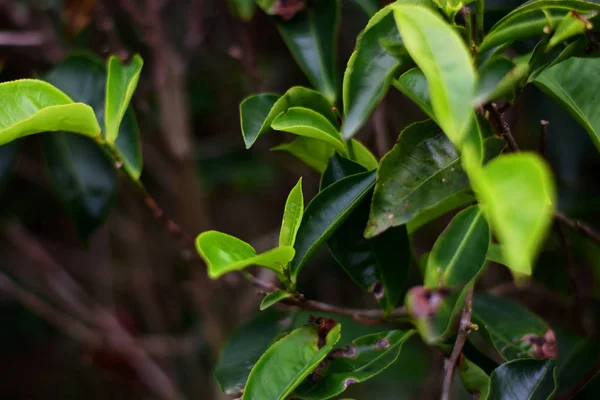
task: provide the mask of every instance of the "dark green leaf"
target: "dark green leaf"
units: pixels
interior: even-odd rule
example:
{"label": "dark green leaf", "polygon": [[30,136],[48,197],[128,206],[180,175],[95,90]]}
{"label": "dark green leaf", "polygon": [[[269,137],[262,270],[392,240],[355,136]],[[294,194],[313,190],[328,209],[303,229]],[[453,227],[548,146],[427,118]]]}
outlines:
{"label": "dark green leaf", "polygon": [[413,68],[400,76],[397,80],[393,82],[394,86],[405,95],[411,99],[414,103],[418,105],[425,114],[432,119],[436,119],[431,104],[431,103],[427,79],[423,73],[419,68]]}
{"label": "dark green leaf", "polygon": [[102,149],[92,140],[82,137],[61,132],[45,135],[44,140],[44,155],[53,185],[57,194],[61,197],[73,219],[82,238],[87,241],[89,235],[102,225],[112,207],[117,188],[117,175],[112,161]]}
{"label": "dark green leaf", "polygon": [[388,331],[361,337],[353,341],[349,346],[336,350],[332,353],[333,359],[329,360],[322,377],[314,384],[305,383],[295,392],[295,396],[301,399],[312,400],[322,400],[331,398],[345,391],[350,384],[363,382],[377,375],[394,363],[399,356],[403,343],[413,335],[415,331]]}
{"label": "dark green leaf", "polygon": [[340,338],[340,324],[336,324],[327,334],[325,342],[320,348],[319,339],[320,333],[315,325],[310,324],[295,330],[272,345],[260,358],[251,371],[241,400],[259,400],[266,399],[281,400],[286,398],[325,358]]}
{"label": "dark green leaf", "polygon": [[510,60],[504,57],[500,57],[489,61],[484,64],[479,71],[480,75],[474,101],[475,104],[480,105],[485,103],[490,100],[495,100],[490,96],[495,90],[499,83],[514,67],[514,63]]}
{"label": "dark green leaf", "polygon": [[475,205],[462,211],[454,217],[450,223],[437,239],[429,256],[425,276],[424,286],[429,288],[450,286],[468,283],[478,274],[485,263],[490,237],[490,230],[479,206]]}
{"label": "dark green leaf", "polygon": [[487,331],[494,346],[503,357],[509,361],[518,358],[531,357],[535,354],[534,338],[543,338],[548,330],[547,324],[536,315],[516,302],[486,294],[475,294],[473,301],[473,320]]}
{"label": "dark green leaf", "polygon": [[551,359],[546,360],[515,360],[501,365],[490,375],[490,386],[488,400],[545,400],[549,398],[554,391],[555,386],[553,372],[554,374],[555,361]]}
{"label": "dark green leaf", "polygon": [[301,87],[291,87],[284,95],[280,97],[274,94],[261,94],[248,97],[240,104],[240,114],[242,133],[246,148],[250,148],[260,136],[269,131],[272,123],[275,118],[292,107],[303,107],[314,111],[323,116],[337,129],[340,127],[336,116],[327,100],[319,93],[309,89]]}
{"label": "dark green leaf", "polygon": [[[402,132],[396,145],[381,161],[377,182],[371,208],[370,220],[365,233],[370,238],[393,226],[400,226],[427,214],[436,217],[442,213],[472,201],[471,195],[467,193],[469,186],[469,181],[461,166],[461,160],[452,144],[431,120],[411,125]],[[484,141],[485,159],[491,159],[500,153],[505,145],[504,141],[494,138],[489,138]],[[426,222],[427,218],[418,222],[412,230]],[[431,213],[432,210],[440,211]]]}
{"label": "dark green leaf", "polygon": [[594,58],[571,58],[547,69],[533,81],[540,89],[560,103],[586,129],[595,145],[600,151],[600,109],[596,106],[600,100],[600,93],[593,83],[600,74],[600,62]]}
{"label": "dark green leaf", "polygon": [[291,314],[268,309],[237,329],[224,345],[222,349],[213,374],[221,386],[222,391],[228,394],[239,393],[244,387],[251,370],[261,356],[279,336],[290,329],[294,320]]}
{"label": "dark green leaf", "polygon": [[591,378],[593,373],[600,369],[600,342],[594,339],[588,340],[573,333],[556,329],[556,339],[558,347],[558,353],[556,373],[556,396],[563,396],[570,392],[573,388],[582,383],[582,379],[586,377]]}
{"label": "dark green leaf", "polygon": [[339,6],[337,0],[312,2],[307,5],[306,9],[300,12],[288,21],[279,21],[277,25],[280,33],[297,63],[312,83],[328,100],[331,104],[335,103],[337,95],[336,70],[336,42],[339,18]]}
{"label": "dark green leaf", "polygon": [[273,292],[268,294],[261,302],[260,306],[260,310],[263,311],[269,308],[279,302],[286,299],[294,296],[293,294],[287,291],[283,290],[277,290]]}
{"label": "dark green leaf", "polygon": [[298,232],[295,245],[296,254],[291,264],[291,273],[292,283],[294,283],[301,268],[318,248],[332,235],[359,204],[375,183],[375,172],[366,172],[350,176],[335,183],[323,190],[310,202],[305,211],[302,223]]}
{"label": "dark green leaf", "polygon": [[0,146],[22,137],[37,133],[51,131],[64,131],[81,134],[90,137],[96,137],[100,135],[100,129],[92,108],[82,103],[74,103],[72,99],[52,85],[42,81],[30,79],[25,79],[0,83],[0,98],[2,98],[2,108],[0,112]]}
{"label": "dark green leaf", "polygon": [[[45,78],[49,82],[62,90],[75,100],[88,104],[93,107],[98,121],[105,121],[105,99],[107,74],[106,67],[102,61],[94,56],[83,54],[75,54],[68,57],[56,66]],[[139,178],[142,170],[143,163],[139,129],[133,108],[129,107],[125,113],[122,124],[119,120],[118,128],[119,132],[116,143],[116,149],[123,160],[124,167],[135,178]]]}
{"label": "dark green leaf", "polygon": [[600,373],[597,373],[584,387],[573,399],[576,400],[594,400],[597,396],[600,391]]}

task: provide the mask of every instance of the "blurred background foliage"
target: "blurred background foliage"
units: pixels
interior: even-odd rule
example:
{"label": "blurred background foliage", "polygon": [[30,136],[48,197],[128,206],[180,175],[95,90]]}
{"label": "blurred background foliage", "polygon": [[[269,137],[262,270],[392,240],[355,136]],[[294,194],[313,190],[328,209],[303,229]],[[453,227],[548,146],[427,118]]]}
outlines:
{"label": "blurred background foliage", "polygon": [[[281,134],[266,135],[250,152],[245,150],[240,131],[238,105],[243,98],[255,92],[282,93],[293,85],[311,86],[285,47],[270,16],[237,7],[244,2],[215,0],[0,0],[0,81],[47,76],[70,54],[85,52],[104,58],[113,53],[125,58],[139,52],[146,61],[133,103],[138,120],[144,159],[143,181],[165,211],[194,235],[209,228],[226,231],[251,243],[260,251],[274,246],[286,195],[301,174],[307,200],[317,192],[319,175],[288,154],[269,150],[288,138]],[[42,155],[48,145],[40,135],[0,148],[0,270],[23,288],[72,318],[76,317],[69,299],[75,281],[91,305],[112,311],[134,337],[153,339],[162,352],[155,360],[188,399],[225,399],[211,373],[220,347],[235,328],[256,314],[261,297],[245,283],[229,276],[212,283],[148,211],[130,183],[120,180],[111,210],[75,221],[66,194],[54,180],[51,159]],[[131,399],[155,397],[120,357],[91,350],[56,329],[56,315],[44,315],[37,306],[16,301],[0,292],[0,392],[3,399]],[[522,147],[538,149],[541,119],[549,121],[546,155],[559,184],[560,209],[593,224],[600,222],[597,153],[587,134],[564,110],[531,86],[507,114]],[[569,231],[578,269],[570,271],[556,236],[551,238],[535,269],[540,291],[509,290],[506,295],[520,299],[550,322],[578,330],[597,332],[600,291],[600,255],[598,249]],[[404,347],[398,361],[381,376],[353,388],[343,397],[389,399],[430,399],[439,393],[444,357],[414,337]],[[321,251],[305,270],[298,287],[307,297],[350,307],[377,307],[374,299],[358,290],[326,251]],[[380,156],[390,149],[402,127],[425,116],[401,94],[392,90],[357,137]],[[386,2],[342,0],[342,23],[338,40],[337,69],[340,77],[357,38],[372,11]],[[429,250],[451,215],[424,227],[412,237],[417,255]],[[521,0],[487,0],[486,24],[491,25]],[[481,279],[481,286],[510,285],[511,275],[505,268],[494,264]],[[83,144],[71,150],[96,179],[101,163]],[[344,321],[344,340],[384,329]],[[574,285],[579,296],[576,305],[539,295],[549,288],[567,295]],[[419,268],[415,260],[407,288],[419,281]],[[455,398],[471,398],[458,383]],[[577,326],[581,313],[585,327]],[[536,43],[521,43],[528,50]]]}

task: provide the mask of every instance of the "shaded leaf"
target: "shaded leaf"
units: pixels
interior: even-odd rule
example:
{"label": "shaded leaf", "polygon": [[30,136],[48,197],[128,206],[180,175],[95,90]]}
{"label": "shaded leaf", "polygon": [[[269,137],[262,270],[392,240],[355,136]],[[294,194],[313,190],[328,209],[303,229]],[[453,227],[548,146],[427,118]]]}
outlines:
{"label": "shaded leaf", "polygon": [[128,65],[124,65],[119,58],[115,56],[111,56],[108,61],[106,84],[105,119],[105,128],[104,132],[105,138],[108,143],[115,143],[120,131],[119,129],[122,120],[126,112],[137,85],[143,64],[142,58],[136,54],[131,60]]}
{"label": "shaded leaf", "polygon": [[60,132],[53,134],[45,135],[43,145],[45,161],[55,190],[64,202],[82,238],[85,242],[93,232],[103,224],[113,204],[117,188],[117,174],[112,161],[103,150],[94,142],[87,138]]}
{"label": "shaded leaf", "polygon": [[481,170],[471,176],[471,183],[479,199],[484,203],[482,207],[493,230],[497,236],[502,247],[504,258],[514,270],[529,275],[532,271],[532,264],[552,223],[555,204],[555,189],[551,173],[543,160],[536,154],[521,153],[500,156],[490,162]]}
{"label": "shaded leaf", "polygon": [[470,281],[478,274],[485,263],[490,239],[490,231],[480,208],[476,204],[462,211],[455,216],[435,242],[428,259],[425,277],[424,286],[432,288],[464,284]]}
{"label": "shaded leaf", "polygon": [[295,392],[295,396],[301,399],[329,399],[345,391],[350,384],[361,383],[377,375],[387,368],[397,360],[404,342],[413,335],[415,331],[391,331],[368,335],[358,338],[346,347],[336,350],[332,353],[333,359],[329,360],[323,375],[315,384],[311,385],[308,382],[304,384]]}
{"label": "shaded leaf", "polygon": [[281,144],[271,149],[274,151],[286,151],[302,161],[306,164],[314,169],[319,173],[323,173],[327,166],[328,159],[333,155],[335,150],[327,142],[307,137],[297,137],[291,142]]}
{"label": "shaded leaf", "polygon": [[454,18],[457,13],[466,5],[474,1],[475,0],[434,0],[437,4],[450,18]]}
{"label": "shaded leaf", "polygon": [[81,134],[90,137],[96,137],[100,135],[100,129],[92,108],[85,104],[73,102],[67,95],[48,83],[42,81],[30,79],[19,80],[0,83],[0,96],[3,100],[3,105],[0,111],[0,146],[22,137],[37,133],[51,131],[64,131]]}
{"label": "shaded leaf", "polygon": [[304,202],[302,188],[302,178],[300,178],[298,182],[290,192],[286,201],[280,233],[279,240],[279,246],[293,246],[295,242],[297,232],[301,222],[304,210]]}
{"label": "shaded leaf", "polygon": [[303,219],[297,235],[295,246],[296,254],[291,264],[291,273],[292,283],[295,283],[299,271],[317,249],[332,235],[359,204],[375,183],[375,172],[364,172],[340,180],[319,193],[308,205],[305,211]]}
{"label": "shaded leaf", "polygon": [[[415,220],[412,230],[431,219],[427,218],[416,221],[421,216],[434,218],[446,212],[472,201],[473,197],[468,193],[469,181],[461,165],[461,159],[452,144],[432,121],[414,123],[403,131],[393,149],[385,155],[381,162],[371,208],[370,220],[365,232],[366,237],[378,235],[393,226],[399,226]],[[485,159],[491,159],[500,153],[506,144],[498,138],[489,138],[484,141]]]}
{"label": "shaded leaf", "polygon": [[531,338],[535,337],[542,338],[548,330],[547,324],[535,314],[514,301],[486,294],[476,294],[473,299],[473,320],[487,331],[491,341],[502,357],[508,361],[526,357],[533,357],[535,351]]}
{"label": "shaded leaf", "polygon": [[395,87],[420,107],[423,112],[431,119],[435,120],[435,117],[431,103],[428,83],[426,78],[422,71],[418,68],[413,68],[403,74],[395,81],[393,83]]}
{"label": "shaded leaf", "polygon": [[337,0],[312,2],[302,11],[298,12],[291,20],[278,22],[277,26],[280,33],[292,55],[300,67],[311,82],[328,100],[331,104],[335,103],[337,86],[336,79],[336,41],[339,19],[339,6]]}
{"label": "shaded leaf", "polygon": [[475,363],[465,357],[461,357],[458,366],[458,372],[465,388],[470,394],[479,394],[481,399],[486,399],[489,392],[490,377]]}
{"label": "shaded leaf", "polygon": [[597,373],[584,387],[574,398],[574,400],[591,400],[595,398],[600,390],[600,373]]}
{"label": "shaded leaf", "polygon": [[503,364],[494,370],[490,377],[490,386],[488,400],[520,400],[524,399],[533,400],[547,400],[552,394],[555,388],[553,373],[555,365],[555,361],[551,359],[546,360],[516,360]]}
{"label": "shaded leaf", "polygon": [[251,371],[242,398],[243,400],[258,399],[269,399],[278,400],[285,399],[325,358],[340,338],[340,324],[336,324],[328,333],[321,348],[319,337],[322,334],[315,325],[309,324],[292,332],[275,343],[262,355]]}
{"label": "shaded leaf", "polygon": [[240,392],[245,385],[251,370],[262,355],[280,335],[290,330],[294,319],[290,313],[268,310],[259,314],[248,322],[238,328],[223,346],[213,374],[219,383],[222,391],[228,394],[234,394]]}
{"label": "shaded leaf", "polygon": [[556,396],[565,396],[575,387],[581,384],[583,379],[587,376],[590,380],[594,373],[600,369],[600,343],[595,339],[588,340],[578,335],[562,330],[556,329],[556,337],[558,348],[558,354],[556,372]]}
{"label": "shaded leaf", "polygon": [[596,106],[600,98],[600,94],[593,83],[600,72],[600,64],[596,58],[572,58],[551,67],[543,72],[534,80],[534,84],[544,92],[562,105],[587,131],[595,145],[600,151],[600,109]]}
{"label": "shaded leaf", "polygon": [[271,293],[264,297],[264,298],[261,302],[260,306],[260,310],[263,311],[269,308],[279,302],[286,299],[294,296],[293,294],[287,291],[283,290],[277,290]]}
{"label": "shaded leaf", "polygon": [[290,246],[284,246],[272,249],[261,254],[257,254],[254,248],[249,244],[237,238],[218,231],[206,231],[197,236],[196,243],[196,249],[207,265],[208,269],[208,274],[211,279],[215,279],[226,273],[238,270],[242,270],[252,265],[258,265],[272,270],[278,274],[281,278],[287,264],[294,256],[294,249]]}
{"label": "shaded leaf", "polygon": [[435,119],[446,134],[457,147],[461,149],[472,117],[472,102],[475,89],[476,77],[469,52],[459,34],[439,16],[427,8],[409,5],[396,5],[393,10],[401,36],[409,53],[427,79]]}

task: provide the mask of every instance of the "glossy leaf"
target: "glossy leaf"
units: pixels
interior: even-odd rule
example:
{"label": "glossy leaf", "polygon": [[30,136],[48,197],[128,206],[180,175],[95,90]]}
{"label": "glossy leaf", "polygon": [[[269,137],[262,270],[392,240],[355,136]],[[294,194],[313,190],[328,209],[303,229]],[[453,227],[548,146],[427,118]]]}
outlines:
{"label": "glossy leaf", "polygon": [[[105,109],[105,100],[107,72],[105,64],[99,58],[85,54],[75,54],[68,57],[56,66],[44,79],[62,90],[73,99],[90,105],[94,110],[98,121],[104,121]],[[141,175],[143,163],[140,135],[136,117],[132,107],[129,107],[125,113],[124,117],[119,126],[119,134],[116,140],[116,151],[123,160],[124,167],[132,177],[137,178]]]}
{"label": "glossy leaf", "polygon": [[104,133],[106,141],[111,144],[115,142],[119,133],[119,128],[127,110],[132,97],[137,85],[143,64],[142,58],[136,54],[127,65],[124,65],[119,58],[115,56],[111,56],[108,61],[106,85],[105,118],[105,128]]}
{"label": "glossy leaf", "polygon": [[304,202],[302,188],[302,177],[291,191],[286,201],[279,239],[279,246],[293,246],[295,242],[297,232],[301,222],[304,210]]}
{"label": "glossy leaf", "polygon": [[242,133],[244,140],[247,149],[251,147],[259,137],[271,129],[271,124],[275,118],[292,107],[301,107],[310,109],[323,116],[337,129],[339,126],[336,116],[327,100],[319,93],[303,87],[291,87],[284,95],[280,97],[274,94],[261,94],[248,97],[240,104],[240,116]]}
{"label": "glossy leaf", "polygon": [[244,387],[251,370],[262,355],[280,335],[290,330],[294,319],[290,313],[268,310],[259,314],[248,322],[238,328],[223,346],[213,373],[220,385],[223,392],[229,395],[239,393]]}
{"label": "glossy leaf", "polygon": [[291,142],[281,144],[271,149],[274,151],[286,151],[293,155],[318,172],[321,173],[326,169],[328,160],[335,152],[334,148],[326,142],[308,137],[297,137]]}
{"label": "glossy leaf", "polygon": [[306,137],[322,140],[334,147],[338,151],[343,154],[347,154],[347,149],[337,130],[325,117],[318,113],[307,108],[299,107],[292,107],[275,118],[271,125],[274,130],[283,131]]}
{"label": "glossy leaf", "polygon": [[336,42],[339,19],[339,5],[337,0],[321,1],[308,4],[306,8],[287,21],[280,21],[277,25],[280,33],[292,55],[300,67],[311,82],[328,100],[331,104],[335,103],[337,86],[336,79]]}
{"label": "glossy leaf", "polygon": [[335,350],[332,354],[333,359],[329,360],[322,376],[314,385],[304,384],[294,393],[297,398],[308,400],[319,400],[330,399],[345,391],[350,384],[361,383],[377,375],[394,363],[398,358],[403,344],[413,335],[415,331],[400,331],[394,330],[360,337],[346,347]]}
{"label": "glossy leaf", "polygon": [[264,298],[261,302],[260,306],[260,310],[263,311],[269,308],[279,302],[286,299],[294,296],[293,294],[287,291],[283,290],[277,290],[271,293],[264,297]]}
{"label": "glossy leaf", "polygon": [[542,35],[544,34],[544,28],[549,25],[552,28],[556,27],[560,22],[572,10],[581,13],[588,13],[600,9],[600,5],[593,1],[575,0],[539,0],[535,1],[530,1],[515,9],[495,24],[490,30],[479,48],[480,53],[499,45]]}
{"label": "glossy leaf", "polygon": [[305,211],[303,219],[297,235],[295,246],[296,254],[291,264],[291,273],[292,283],[294,283],[301,268],[318,248],[332,235],[359,204],[375,183],[375,172],[365,172],[342,179],[323,190],[310,202]]}
{"label": "glossy leaf", "polygon": [[472,117],[472,102],[475,91],[476,76],[469,52],[459,34],[439,16],[427,8],[409,5],[394,6],[394,13],[400,33],[407,49],[412,58],[419,67],[427,79],[435,119],[440,126],[453,143],[460,149],[467,133]]}
{"label": "glossy leaf", "polygon": [[196,249],[207,265],[208,269],[208,274],[211,279],[216,279],[226,273],[244,269],[252,265],[258,265],[273,270],[280,276],[283,274],[286,265],[294,256],[294,249],[290,246],[283,246],[258,254],[251,245],[237,238],[218,231],[208,231],[200,234],[196,240]]}
{"label": "glossy leaf", "polygon": [[493,160],[478,173],[471,177],[471,183],[483,205],[483,209],[492,228],[497,236],[502,247],[504,257],[511,267],[518,272],[530,275],[532,271],[532,265],[551,225],[555,206],[555,192],[553,179],[548,167],[540,157],[534,154],[521,153],[501,156]]}
{"label": "glossy leaf", "polygon": [[589,377],[596,371],[597,372],[599,367],[600,353],[600,342],[594,338],[586,339],[573,333],[561,330],[556,330],[556,338],[558,349],[558,354],[556,372],[556,394],[558,397],[567,395],[569,392],[582,383],[582,378]]}
{"label": "glossy leaf", "polygon": [[481,210],[478,206],[474,205],[458,213],[452,220],[436,241],[429,256],[425,276],[424,286],[432,288],[465,284],[470,281],[478,274],[485,263],[490,239],[490,230]]}
{"label": "glossy leaf", "polygon": [[[594,81],[600,73],[600,64],[596,58],[571,58],[547,69],[534,80],[534,84],[551,97],[561,104],[587,131],[599,151],[600,149],[600,109],[596,106],[600,100],[600,93],[594,85],[589,83]],[[574,75],[578,79],[573,79]]]}
{"label": "glossy leaf", "polygon": [[555,361],[551,359],[546,360],[516,360],[503,364],[494,370],[490,377],[490,383],[489,394],[486,400],[520,400],[524,399],[533,400],[545,400],[549,398],[554,391],[554,375]]}
{"label": "glossy leaf", "polygon": [[465,357],[461,357],[458,366],[458,372],[465,388],[470,394],[479,395],[479,399],[486,399],[489,392],[490,377],[475,363]]}
{"label": "glossy leaf", "polygon": [[510,300],[486,294],[475,294],[473,301],[473,320],[487,331],[494,346],[501,356],[508,361],[519,358],[530,357],[534,355],[534,349],[530,338],[536,337],[542,338],[548,329],[547,324],[535,314],[519,304]]}
{"label": "glossy leaf", "polygon": [[327,334],[324,344],[319,349],[319,332],[315,325],[310,324],[293,331],[272,345],[261,357],[252,369],[242,396],[242,400],[259,400],[266,399],[281,400],[286,398],[325,358],[340,338],[340,324],[336,324]]}
{"label": "glossy leaf", "polygon": [[431,103],[428,83],[426,78],[422,71],[418,68],[413,68],[403,74],[393,83],[395,87],[420,107],[423,112],[434,121],[435,117]]}
{"label": "glossy leaf", "polygon": [[0,111],[0,146],[22,137],[41,132],[58,131],[65,131],[79,134],[90,137],[96,137],[100,135],[100,127],[90,106],[80,103],[75,103],[64,93],[55,87],[45,82],[31,79],[18,80],[0,83],[0,97],[3,105]]}
{"label": "glossy leaf", "polygon": [[[370,20],[368,24],[357,39],[356,47],[348,62],[344,76],[343,88],[344,112],[345,118],[342,127],[342,136],[347,139],[353,136],[364,123],[377,105],[385,95],[395,75],[403,63],[398,57],[390,53],[383,47],[385,41],[398,42],[403,47],[392,11],[391,4],[377,12]],[[416,4],[431,4],[431,0],[399,0],[393,4],[411,3]],[[408,54],[405,50],[404,59],[408,61]]]}
{"label": "glossy leaf", "polygon": [[[392,311],[401,299],[402,291],[410,266],[410,247],[406,227],[391,229],[376,238],[366,239],[363,234],[364,228],[369,216],[370,197],[368,195],[328,241],[329,248],[334,258],[357,285],[366,291],[372,292],[382,308],[386,312]],[[337,155],[331,158],[327,169],[322,176],[321,185],[321,190],[342,178],[365,171],[362,167]]]}
{"label": "glossy leaf", "polygon": [[117,174],[112,161],[100,147],[93,141],[87,138],[60,132],[44,136],[43,148],[46,164],[53,185],[57,194],[64,202],[82,238],[85,242],[93,232],[103,224],[113,204],[117,189]]}
{"label": "glossy leaf", "polygon": [[[452,144],[431,120],[411,125],[403,131],[393,149],[385,155],[381,162],[371,208],[370,220],[365,232],[366,237],[373,237],[383,232],[390,227],[403,225],[422,216],[436,217],[443,213],[472,201],[471,195],[466,193],[469,189],[469,181],[461,166],[461,159]],[[500,153],[506,144],[501,139],[489,138],[484,141],[485,159],[491,159]],[[415,225],[413,230],[430,219],[425,217]]]}

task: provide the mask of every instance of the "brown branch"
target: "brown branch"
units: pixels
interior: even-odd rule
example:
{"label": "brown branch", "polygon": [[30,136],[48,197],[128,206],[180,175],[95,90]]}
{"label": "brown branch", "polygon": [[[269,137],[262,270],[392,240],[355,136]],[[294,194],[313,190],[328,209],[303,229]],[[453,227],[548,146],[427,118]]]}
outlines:
{"label": "brown branch", "polygon": [[515,152],[520,150],[517,143],[512,135],[510,127],[508,123],[505,119],[499,108],[495,103],[485,105],[485,109],[489,114],[490,121],[494,127],[498,135],[507,141],[510,151]]}
{"label": "brown branch", "polygon": [[451,385],[457,363],[458,363],[468,336],[472,328],[471,318],[472,310],[472,300],[474,287],[470,286],[466,295],[463,310],[459,324],[458,333],[450,358],[446,361],[444,375],[441,400],[449,400],[451,393]]}
{"label": "brown branch", "polygon": [[560,212],[556,212],[555,217],[557,221],[587,237],[598,245],[600,246],[600,234],[596,231],[589,225],[581,221],[571,219],[564,214]]}

